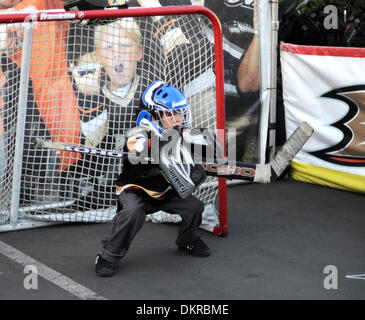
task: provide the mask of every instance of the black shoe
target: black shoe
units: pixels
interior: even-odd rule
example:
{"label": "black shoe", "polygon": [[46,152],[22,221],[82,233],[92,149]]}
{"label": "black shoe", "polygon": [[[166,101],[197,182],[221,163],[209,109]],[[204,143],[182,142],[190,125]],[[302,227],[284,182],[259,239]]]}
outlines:
{"label": "black shoe", "polygon": [[178,247],[179,250],[184,251],[194,256],[206,257],[211,255],[209,247],[205,244],[201,238],[198,238],[190,244],[182,246],[180,244]]}
{"label": "black shoe", "polygon": [[115,271],[115,264],[112,263],[103,258],[100,253],[98,253],[96,258],[95,265],[95,271],[99,276],[104,277],[113,276]]}

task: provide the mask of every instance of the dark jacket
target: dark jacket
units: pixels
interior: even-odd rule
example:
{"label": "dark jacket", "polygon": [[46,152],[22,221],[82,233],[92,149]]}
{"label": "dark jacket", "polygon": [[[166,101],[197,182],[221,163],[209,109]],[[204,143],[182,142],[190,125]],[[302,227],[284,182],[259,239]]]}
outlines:
{"label": "dark jacket", "polygon": [[[116,182],[116,188],[117,194],[123,191],[130,192],[137,192],[149,199],[163,200],[170,189],[169,195],[172,191],[169,183],[162,174],[159,166],[151,161],[145,162],[141,161],[137,163],[131,161],[127,154],[123,159],[123,169]],[[146,145],[148,149],[143,153],[150,157],[151,157],[151,153],[150,142],[146,141]],[[151,132],[144,131],[147,140],[151,141]],[[123,149],[125,152],[129,152],[127,145],[127,138]]]}

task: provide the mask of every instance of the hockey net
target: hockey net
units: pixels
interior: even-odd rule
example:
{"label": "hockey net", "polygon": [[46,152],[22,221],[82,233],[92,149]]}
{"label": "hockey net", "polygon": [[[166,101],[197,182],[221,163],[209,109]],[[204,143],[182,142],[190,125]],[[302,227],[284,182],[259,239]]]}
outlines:
{"label": "hockey net", "polygon": [[[192,128],[216,128],[224,122],[224,113],[217,111],[217,104],[222,103],[221,83],[215,77],[223,74],[217,61],[217,45],[214,40],[221,38],[219,25],[213,28],[212,21],[205,13],[183,12],[187,7],[159,11],[154,8],[146,17],[144,9],[66,12],[34,12],[30,14],[18,13],[1,15],[0,36],[1,53],[0,140],[0,223],[7,223],[14,203],[18,204],[19,216],[46,221],[106,222],[111,220],[115,214],[114,180],[123,169],[122,160],[61,151],[33,148],[33,137],[51,141],[117,150],[123,144],[126,132],[135,126],[136,109],[143,91],[150,82],[157,80],[163,80],[176,86],[186,93],[191,111]],[[218,195],[225,192],[225,186],[218,188],[217,178],[209,178],[195,193],[205,204],[208,211],[220,216],[220,220],[225,225],[224,197],[220,204],[219,215],[216,210]],[[21,174],[16,175],[16,145],[21,140],[23,150]],[[19,120],[22,116],[24,120],[24,138],[19,132]],[[33,20],[32,24],[19,22],[11,23],[6,21],[22,21]],[[24,58],[26,49],[30,54],[29,59]]]}

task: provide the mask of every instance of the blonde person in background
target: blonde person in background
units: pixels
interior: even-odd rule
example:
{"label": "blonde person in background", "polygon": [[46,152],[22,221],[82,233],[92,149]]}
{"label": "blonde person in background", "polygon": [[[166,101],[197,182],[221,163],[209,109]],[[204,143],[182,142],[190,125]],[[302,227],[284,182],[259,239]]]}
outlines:
{"label": "blonde person in background", "polygon": [[[99,147],[105,149],[114,149],[119,147],[123,142],[125,130],[129,130],[135,121],[135,110],[139,105],[140,98],[143,88],[141,77],[138,73],[143,55],[143,50],[141,40],[141,32],[138,24],[134,18],[126,17],[110,23],[96,26],[94,32],[94,42],[95,50],[79,57],[71,66],[74,88],[78,101],[78,110],[80,114],[81,144],[86,146]],[[120,171],[120,161],[115,159],[102,159],[91,156],[83,155],[81,159],[65,173],[74,180],[83,181],[80,185],[80,189],[74,195],[81,196],[76,205],[79,209],[84,208],[98,208],[111,205],[113,199],[111,189],[115,173]]]}
{"label": "blonde person in background", "polygon": [[82,144],[95,147],[101,143],[107,133],[107,128],[113,129],[112,135],[123,134],[124,129],[129,129],[129,123],[134,115],[133,108],[138,107],[139,102],[141,78],[137,73],[137,67],[143,56],[141,40],[141,33],[138,25],[132,17],[120,19],[109,24],[95,26],[94,40],[95,50],[80,57],[76,62],[71,64],[75,91],[78,97],[81,120],[81,133],[84,140]]}

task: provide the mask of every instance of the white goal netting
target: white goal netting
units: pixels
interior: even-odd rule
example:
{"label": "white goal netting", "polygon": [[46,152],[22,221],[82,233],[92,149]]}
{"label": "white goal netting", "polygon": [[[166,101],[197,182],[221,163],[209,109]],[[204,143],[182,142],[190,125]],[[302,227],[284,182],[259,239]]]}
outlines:
{"label": "white goal netting", "polygon": [[[213,32],[210,20],[204,15],[192,15],[149,17],[129,17],[107,20],[100,20],[96,23],[86,24],[79,21],[40,21],[33,23],[30,62],[23,66],[21,60],[24,50],[26,24],[18,23],[0,25],[1,68],[0,73],[0,223],[7,223],[10,214],[13,183],[17,126],[20,111],[19,98],[27,89],[21,179],[19,193],[19,211],[22,216],[44,221],[71,221],[98,222],[111,220],[115,214],[114,180],[123,169],[122,160],[97,156],[43,149],[35,149],[32,144],[35,137],[51,141],[110,149],[119,148],[123,143],[126,131],[135,126],[136,113],[142,92],[149,83],[156,80],[164,80],[185,91],[189,101],[193,128],[217,128],[215,75],[214,68],[215,56],[214,47],[208,39]],[[218,191],[216,180],[210,177],[195,194],[210,208],[214,208]],[[29,68],[29,78],[21,83],[21,68]]]}

